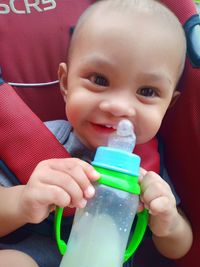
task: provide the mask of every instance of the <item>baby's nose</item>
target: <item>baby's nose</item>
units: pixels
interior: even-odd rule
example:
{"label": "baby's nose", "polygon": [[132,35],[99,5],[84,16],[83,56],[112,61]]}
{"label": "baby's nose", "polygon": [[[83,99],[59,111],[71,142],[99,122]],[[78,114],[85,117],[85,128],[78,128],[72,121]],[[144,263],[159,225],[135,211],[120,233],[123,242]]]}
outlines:
{"label": "baby's nose", "polygon": [[108,101],[106,100],[101,102],[99,107],[102,111],[111,113],[113,116],[120,117],[131,117],[135,116],[135,108],[133,106],[122,100],[118,99],[119,100],[114,100]]}

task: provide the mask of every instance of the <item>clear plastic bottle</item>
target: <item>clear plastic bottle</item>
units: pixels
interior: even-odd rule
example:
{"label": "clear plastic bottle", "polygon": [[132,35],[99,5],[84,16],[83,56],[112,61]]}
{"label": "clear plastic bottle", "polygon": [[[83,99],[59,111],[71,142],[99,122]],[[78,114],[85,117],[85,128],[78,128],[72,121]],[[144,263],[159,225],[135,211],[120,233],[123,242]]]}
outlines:
{"label": "clear plastic bottle", "polygon": [[108,147],[98,147],[94,160],[92,164],[101,175],[99,181],[95,183],[95,196],[89,201],[84,209],[77,209],[74,220],[68,243],[67,250],[61,262],[60,267],[121,267],[125,258],[126,261],[131,255],[141,240],[147,224],[147,217],[145,212],[138,220],[136,237],[134,236],[127,250],[126,248],[131,228],[138,207],[140,188],[138,182],[138,178],[140,159],[138,156],[131,153],[135,145],[135,136],[133,131],[133,127],[130,121],[124,120],[118,124],[117,131],[109,138]]}
{"label": "clear plastic bottle", "polygon": [[117,127],[116,132],[113,133],[115,134],[110,135],[108,142],[108,147],[118,149],[132,153],[134,149],[136,141],[136,137],[134,131],[133,125],[129,120],[125,119],[124,119],[120,121]]}

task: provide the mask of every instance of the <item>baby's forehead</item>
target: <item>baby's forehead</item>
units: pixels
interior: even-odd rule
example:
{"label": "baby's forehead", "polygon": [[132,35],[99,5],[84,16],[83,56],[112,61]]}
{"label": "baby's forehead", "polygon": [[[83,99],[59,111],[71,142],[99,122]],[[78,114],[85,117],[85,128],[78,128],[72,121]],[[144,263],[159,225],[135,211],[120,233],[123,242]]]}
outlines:
{"label": "baby's forehead", "polygon": [[[161,5],[155,8],[149,5],[145,6],[144,4],[134,4],[129,5],[129,3],[149,3],[154,1],[150,1],[146,0],[142,1],[128,0],[120,0],[124,3],[127,3],[127,5],[120,5],[121,2],[119,0],[115,0],[116,2],[110,0],[102,1],[102,5],[100,0],[98,5],[93,5],[83,13],[79,20],[72,38],[71,47],[71,52],[74,46],[77,48],[79,46],[83,39],[89,40],[92,31],[97,31],[101,28],[103,35],[102,33],[101,38],[104,38],[107,33],[111,35],[115,33],[111,29],[114,24],[116,31],[119,26],[119,30],[126,32],[126,26],[130,31],[132,35],[136,29],[139,35],[145,34],[145,31],[148,27],[148,31],[157,31],[163,32],[166,36],[168,33],[169,39],[174,40],[180,45],[180,49],[178,53],[180,53],[180,57],[184,58],[185,42],[184,36],[183,32],[182,27],[178,20],[173,13]],[[162,38],[155,35],[155,42],[160,38]],[[114,4],[118,2],[118,5]],[[136,24],[138,28],[135,27]]]}
{"label": "baby's forehead", "polygon": [[169,36],[169,38],[175,39],[179,38],[175,29],[174,25],[165,21],[158,15],[156,16],[150,12],[142,11],[143,10],[134,11],[134,14],[127,9],[122,11],[121,13],[120,9],[115,10],[111,10],[97,9],[83,17],[75,29],[74,35],[72,39],[75,44],[75,39],[80,45],[81,38],[86,40],[92,37],[92,33],[99,33],[102,39],[107,37],[107,35],[113,36],[117,32],[130,34],[128,36],[133,36],[134,34],[143,35],[148,31],[153,33],[155,33],[155,42],[160,38],[158,33],[157,37],[155,32],[162,32]]}
{"label": "baby's forehead", "polygon": [[[120,21],[123,26],[123,20],[129,20],[130,24],[134,25],[139,20],[144,21],[148,24],[149,20],[155,20],[158,25],[164,30],[169,27],[172,32],[175,30],[173,29],[181,26],[174,14],[165,7],[157,3],[152,5],[146,5],[143,3],[151,3],[156,1],[150,0],[137,1],[133,0],[132,1],[128,0],[121,0],[121,2],[117,0],[114,1],[112,0],[103,1],[98,1],[98,3],[93,5],[86,10],[79,19],[76,27],[75,28],[75,34],[81,33],[81,30],[84,30],[86,33],[94,24],[98,25],[104,24],[105,19],[107,22],[107,27],[109,27],[109,24],[112,24],[114,19]],[[107,19],[112,17],[112,21]],[[158,6],[160,8],[154,8]],[[138,4],[141,2],[142,4]]]}

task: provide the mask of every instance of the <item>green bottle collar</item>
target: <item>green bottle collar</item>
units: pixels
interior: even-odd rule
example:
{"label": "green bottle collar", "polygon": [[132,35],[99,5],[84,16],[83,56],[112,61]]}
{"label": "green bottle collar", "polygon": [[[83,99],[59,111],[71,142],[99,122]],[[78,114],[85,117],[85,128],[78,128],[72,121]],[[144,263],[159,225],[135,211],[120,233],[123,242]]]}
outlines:
{"label": "green bottle collar", "polygon": [[138,183],[138,177],[133,175],[131,175],[124,173],[107,169],[100,167],[94,166],[94,167],[98,173],[99,172],[101,175],[98,181],[97,182],[101,184],[102,184],[118,189],[134,194],[139,195],[140,193],[140,187]]}

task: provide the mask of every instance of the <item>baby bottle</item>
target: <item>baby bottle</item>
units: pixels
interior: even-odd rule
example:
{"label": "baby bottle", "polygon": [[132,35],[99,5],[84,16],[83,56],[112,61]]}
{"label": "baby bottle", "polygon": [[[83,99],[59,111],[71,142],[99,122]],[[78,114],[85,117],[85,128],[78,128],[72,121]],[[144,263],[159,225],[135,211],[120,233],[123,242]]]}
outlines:
{"label": "baby bottle", "polygon": [[[85,208],[76,210],[72,228],[67,245],[60,237],[60,227],[62,215],[62,209],[57,207],[56,218],[56,238],[60,252],[64,255],[61,262],[60,267],[121,267],[126,260],[133,254],[141,241],[145,232],[148,220],[148,215],[146,209],[139,213],[137,211],[139,201],[140,187],[138,183],[138,178],[140,162],[140,157],[132,153],[135,143],[135,136],[131,121],[121,119],[114,134],[110,136],[107,147],[98,147],[92,164],[97,171],[101,174],[100,179],[94,184],[95,190],[95,196],[89,200]],[[137,212],[137,221],[134,231],[131,231],[134,218]]]}

